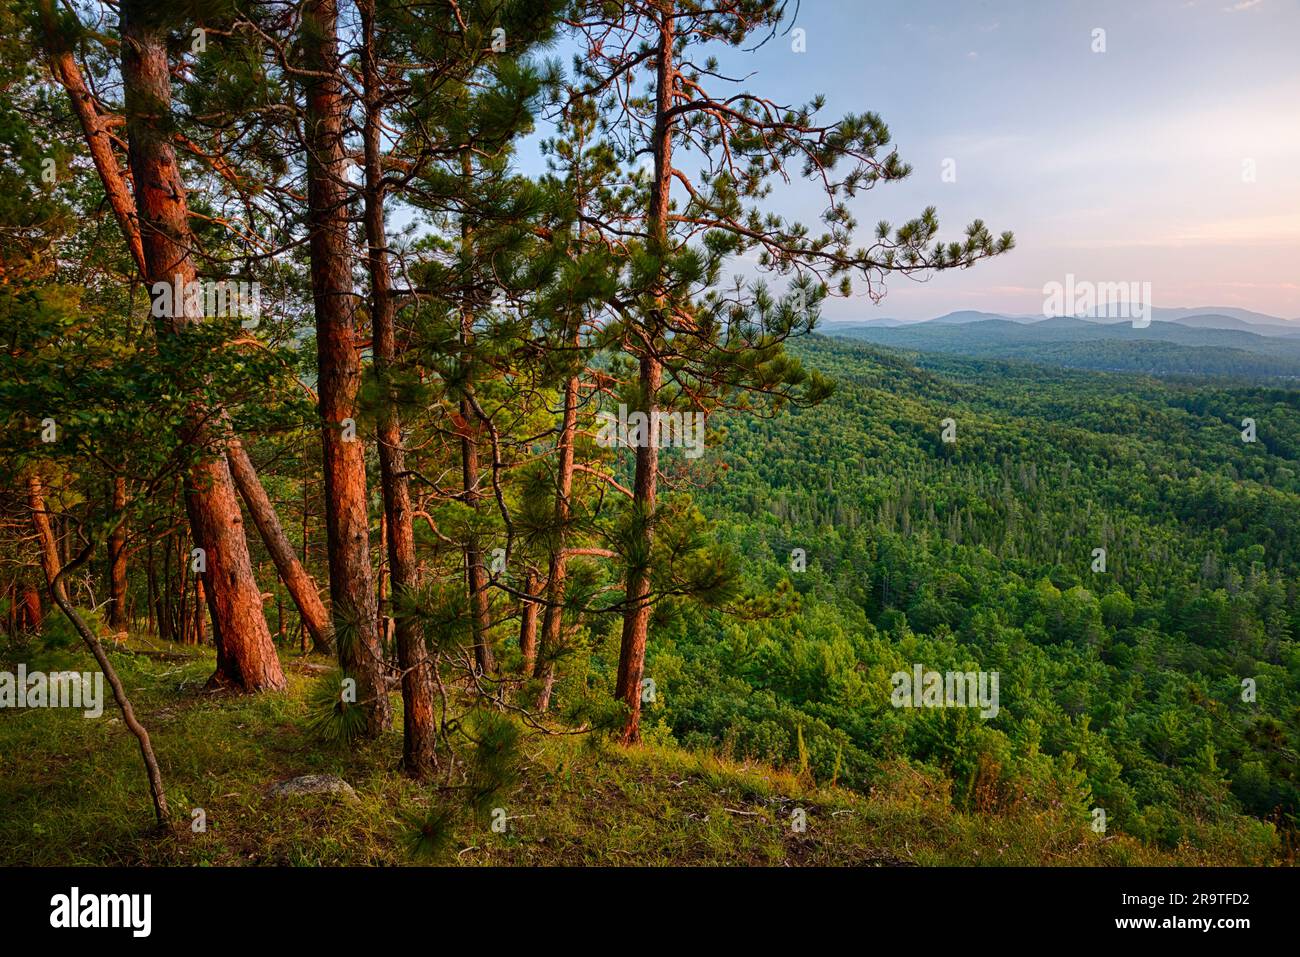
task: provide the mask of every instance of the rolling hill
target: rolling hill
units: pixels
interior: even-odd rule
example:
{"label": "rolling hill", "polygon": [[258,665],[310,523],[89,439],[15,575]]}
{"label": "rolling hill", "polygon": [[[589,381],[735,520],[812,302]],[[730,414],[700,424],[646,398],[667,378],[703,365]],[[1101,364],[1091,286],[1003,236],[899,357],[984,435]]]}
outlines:
{"label": "rolling hill", "polygon": [[953,313],[924,322],[906,325],[836,324],[825,328],[826,334],[902,349],[986,358],[1013,359],[1063,367],[1167,375],[1236,376],[1267,379],[1300,377],[1300,326],[1293,327],[1284,320],[1252,313],[1250,318],[1221,311],[1160,318],[1163,310],[1155,310],[1157,320],[1140,329],[1127,320],[1074,317],[1037,318],[1011,317],[972,311]]}

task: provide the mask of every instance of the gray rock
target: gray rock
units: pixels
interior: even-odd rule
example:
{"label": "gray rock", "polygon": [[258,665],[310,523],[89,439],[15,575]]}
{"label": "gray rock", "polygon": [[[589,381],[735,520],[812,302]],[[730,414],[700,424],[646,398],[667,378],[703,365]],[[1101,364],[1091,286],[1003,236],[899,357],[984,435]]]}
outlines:
{"label": "gray rock", "polygon": [[345,781],[333,775],[310,774],[281,781],[272,786],[269,795],[275,798],[308,794],[326,794],[339,796],[350,803],[359,803],[359,798],[354,789]]}

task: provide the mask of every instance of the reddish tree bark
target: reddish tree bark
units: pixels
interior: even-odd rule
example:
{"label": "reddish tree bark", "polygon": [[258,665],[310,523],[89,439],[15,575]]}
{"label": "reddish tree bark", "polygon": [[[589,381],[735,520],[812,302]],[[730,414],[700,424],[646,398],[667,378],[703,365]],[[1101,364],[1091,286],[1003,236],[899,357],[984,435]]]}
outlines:
{"label": "reddish tree bark", "polygon": [[[628,564],[616,697],[627,705],[627,716],[621,737],[622,743],[631,744],[640,740],[641,686],[650,613],[650,557],[657,489],[659,428],[658,398],[663,366],[654,352],[655,340],[664,324],[662,315],[652,313],[639,371],[640,402],[647,417],[647,438],[636,450],[633,508],[636,513],[632,561]],[[656,68],[656,119],[653,133],[654,169],[647,224],[652,244],[666,249],[672,166],[674,92],[678,75],[674,62],[675,10],[674,0],[665,0],[659,11],[659,38]],[[665,298],[657,292],[660,307]]]}
{"label": "reddish tree bark", "polygon": [[[71,52],[63,42],[57,30],[51,0],[42,0],[40,12],[54,78],[65,88],[79,121],[93,161],[105,190],[109,204],[134,260],[142,275],[148,275],[138,218],[126,176],[118,167],[108,134],[109,124],[99,113]],[[256,499],[257,504],[248,504],[256,525],[305,621],[312,622],[316,632],[321,632],[323,622],[323,640],[312,634],[318,645],[328,648],[328,618],[315,586],[301,569],[283,561],[285,539],[274,511],[246,455],[239,450],[229,464],[245,500]]]}
{"label": "reddish tree bark", "polygon": [[[401,671],[404,724],[403,767],[408,774],[421,779],[431,775],[435,765],[436,723],[434,709],[432,666],[418,619],[400,613],[400,600],[418,584],[412,510],[399,411],[391,397],[381,403],[378,428],[379,453],[398,658]],[[363,32],[362,65],[365,96],[364,146],[365,166],[364,214],[368,245],[367,263],[370,276],[374,366],[379,380],[384,381],[396,359],[395,302],[393,298],[384,213],[384,189],[381,156],[381,121],[382,105],[376,44],[373,0],[359,3]]]}
{"label": "reddish tree bark", "polygon": [[634,532],[637,539],[633,546],[634,558],[628,564],[625,598],[627,606],[624,612],[616,690],[616,698],[624,702],[628,710],[621,738],[622,743],[631,744],[640,741],[641,686],[651,607],[649,599],[651,586],[650,555],[652,544],[652,524],[656,503],[658,462],[658,423],[655,416],[656,404],[653,398],[660,388],[661,366],[655,358],[647,357],[641,360],[640,383],[648,420],[648,440],[636,449],[636,460],[633,508],[636,512]]}
{"label": "reddish tree bark", "polygon": [[554,658],[560,643],[567,569],[566,545],[568,528],[572,515],[571,497],[574,472],[574,448],[580,380],[575,375],[566,382],[564,413],[557,450],[559,455],[555,507],[556,541],[549,560],[546,609],[543,618],[541,645],[534,675],[543,679],[536,706],[540,712],[549,708],[554,681]]}
{"label": "reddish tree bark", "polygon": [[306,131],[309,241],[318,359],[318,396],[322,425],[327,536],[335,638],[342,666],[357,683],[358,704],[365,710],[368,736],[376,736],[391,725],[391,711],[383,674],[384,662],[376,627],[377,613],[370,560],[364,446],[355,430],[356,398],[361,376],[349,242],[347,159],[344,147],[345,106],[340,82],[336,0],[307,0],[302,9],[301,41],[306,71]]}
{"label": "reddish tree bark", "polygon": [[203,577],[196,577],[195,582],[194,633],[194,644],[201,646],[206,643],[206,636],[205,617],[203,613],[204,597]]}
{"label": "reddish tree bark", "polygon": [[41,0],[39,10],[53,76],[67,92],[74,112],[77,116],[94,163],[103,183],[106,197],[136,265],[142,275],[148,274],[134,202],[113,152],[107,124],[99,114],[70,49],[65,44],[57,29],[52,0]]}
{"label": "reddish tree bark", "polygon": [[232,439],[227,445],[227,459],[236,486],[284,584],[295,605],[316,649],[332,653],[333,649],[329,617],[316,584],[297,557],[279,521],[277,513],[258,477],[246,450],[238,440]]}
{"label": "reddish tree bark", "polygon": [[21,611],[20,626],[21,630],[31,634],[39,634],[43,626],[43,609],[39,590],[30,584],[23,588],[23,598]]}
{"label": "reddish tree bark", "polygon": [[[169,135],[171,94],[166,29],[155,20],[155,8],[145,0],[123,0],[121,7],[121,64],[127,115],[128,155],[135,188],[135,204],[144,256],[144,273],[147,284],[195,281],[186,191]],[[261,594],[254,579],[241,514],[226,459],[219,451],[202,457],[191,469],[184,497],[195,544],[206,551],[205,589],[218,652],[217,669],[209,683],[249,691],[284,688],[285,681],[262,609]],[[215,444],[206,423],[215,417],[212,410],[195,406],[188,415],[189,439],[205,449]],[[200,317],[188,316],[182,300],[163,324],[170,334],[182,334],[186,325]]]}
{"label": "reddish tree bark", "polygon": [[[475,664],[479,673],[485,674],[495,669],[495,662],[490,643],[491,613],[488,589],[488,577],[483,562],[482,550],[477,535],[471,532],[465,547],[466,578],[470,600],[470,610]],[[461,434],[462,466],[464,501],[472,509],[477,510],[481,496],[479,489],[480,479],[477,442],[470,433],[473,410],[468,400],[462,400],[460,407],[464,427]]]}

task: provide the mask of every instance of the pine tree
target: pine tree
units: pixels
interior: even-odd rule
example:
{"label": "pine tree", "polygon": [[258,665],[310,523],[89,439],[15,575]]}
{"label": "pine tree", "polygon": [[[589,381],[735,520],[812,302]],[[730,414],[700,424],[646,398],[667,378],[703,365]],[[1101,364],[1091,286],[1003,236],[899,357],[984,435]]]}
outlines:
{"label": "pine tree", "polygon": [[[121,7],[121,68],[124,87],[128,151],[145,265],[145,279],[151,289],[193,283],[196,277],[186,192],[173,145],[167,134],[172,97],[166,41],[167,23],[148,3],[128,0]],[[202,459],[193,467],[185,498],[195,542],[205,553],[205,592],[213,621],[219,661],[212,683],[251,690],[282,688],[285,682],[262,610],[260,590],[254,580],[242,520],[230,471],[209,423],[214,411],[195,402],[190,411],[189,441],[203,448],[215,443],[217,454]],[[166,335],[181,336],[202,317],[189,314],[190,304],[173,303],[172,314],[159,324]]]}
{"label": "pine tree", "polygon": [[[630,254],[624,289],[618,298],[623,350],[637,363],[632,408],[645,416],[647,431],[635,451],[634,500],[624,551],[628,567],[616,697],[627,705],[623,742],[637,741],[649,616],[656,601],[654,545],[659,516],[660,412],[673,407],[703,412],[720,407],[750,408],[755,402],[817,401],[827,393],[827,384],[784,355],[782,342],[811,328],[831,282],[845,295],[857,275],[877,299],[884,275],[961,267],[1011,248],[1010,234],[994,239],[979,220],[969,225],[963,242],[937,243],[938,221],[932,208],[896,230],[881,222],[871,248],[855,249],[848,200],[879,182],[900,179],[910,172],[893,151],[880,155],[889,142],[888,128],[875,114],[850,115],[832,122],[820,120],[821,99],[791,108],[744,89],[713,95],[706,88],[719,79],[716,60],[693,51],[714,43],[735,48],[778,29],[786,7],[780,0],[722,0],[705,8],[680,0],[640,0],[617,8],[595,1],[575,3],[573,20],[586,56],[575,58],[576,96],[598,101],[609,137],[619,142],[628,163],[648,155],[654,162],[639,208],[628,207],[619,218]],[[797,164],[803,177],[823,185],[828,203],[820,235],[759,208],[773,180]],[[724,261],[752,250],[762,269],[792,278],[790,294],[776,301],[763,287],[717,290]],[[673,163],[674,148],[688,141],[705,168],[697,179]],[[646,78],[643,92],[633,89],[637,76]]]}

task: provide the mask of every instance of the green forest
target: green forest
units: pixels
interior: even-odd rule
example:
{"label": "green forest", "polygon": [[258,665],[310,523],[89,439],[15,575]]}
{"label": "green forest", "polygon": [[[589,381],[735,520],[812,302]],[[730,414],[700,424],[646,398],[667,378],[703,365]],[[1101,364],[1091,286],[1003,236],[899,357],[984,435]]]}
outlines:
{"label": "green forest", "polygon": [[[650,659],[654,673],[668,675],[663,724],[679,741],[722,741],[795,761],[789,728],[796,727],[818,772],[866,784],[881,762],[901,757],[943,769],[962,803],[989,809],[1050,794],[1072,803],[1079,814],[1097,805],[1122,829],[1165,847],[1219,832],[1247,842],[1291,839],[1296,822],[1297,664],[1293,636],[1297,620],[1297,393],[1291,390],[1186,384],[956,358],[909,356],[819,337],[799,345],[799,357],[835,378],[837,394],[825,405],[768,419],[727,420],[723,475],[697,495],[740,556],[754,590],[791,591],[790,616],[758,625],[687,615]],[[961,670],[976,667],[1002,672],[1003,711],[990,722],[962,709],[914,715],[889,707],[887,675],[915,661]],[[1241,440],[1245,416],[1260,424],[1257,442]],[[806,550],[807,572],[790,572],[794,548]],[[956,420],[956,442],[942,443],[940,421]],[[1105,572],[1094,571],[1096,547],[1106,549]],[[1243,680],[1252,681],[1258,696],[1243,695]]]}
{"label": "green forest", "polygon": [[[1257,378],[1292,374],[1293,356],[1121,341],[1088,346],[1088,371],[892,348],[839,337],[822,313],[836,296],[879,302],[893,279],[943,277],[1015,255],[1016,238],[977,219],[956,225],[927,205],[897,223],[875,220],[869,199],[912,174],[878,113],[832,115],[815,89],[791,97],[718,61],[785,34],[792,11],[776,0],[545,0],[21,3],[0,8],[0,864],[1290,864],[1300,822],[1300,391]],[[806,221],[778,214],[774,195],[794,180],[817,195]]]}

